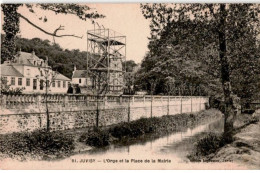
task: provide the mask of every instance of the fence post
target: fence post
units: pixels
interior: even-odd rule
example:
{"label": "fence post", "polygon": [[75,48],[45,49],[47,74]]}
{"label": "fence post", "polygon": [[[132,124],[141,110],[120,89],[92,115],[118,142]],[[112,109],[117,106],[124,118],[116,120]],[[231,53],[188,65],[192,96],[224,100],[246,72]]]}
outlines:
{"label": "fence post", "polygon": [[2,107],[5,108],[6,108],[6,104],[7,100],[6,98],[7,96],[6,95],[2,95]]}
{"label": "fence post", "polygon": [[122,95],[119,96],[119,102],[121,106],[122,104]]}
{"label": "fence post", "polygon": [[168,95],[167,108],[167,115],[169,115],[169,106],[170,100],[170,96]]}
{"label": "fence post", "polygon": [[64,95],[64,106],[65,108],[68,104],[69,106],[68,101],[68,95]]}
{"label": "fence post", "polygon": [[88,95],[84,96],[86,97],[86,106],[89,106],[89,96]]}
{"label": "fence post", "polygon": [[41,103],[42,98],[40,97],[42,97],[41,94],[38,94],[37,97],[37,105],[39,109],[41,105]]}
{"label": "fence post", "polygon": [[192,100],[192,95],[191,97],[191,114],[193,111],[193,106],[192,103],[193,105]]}
{"label": "fence post", "polygon": [[104,103],[104,108],[106,108],[108,104],[108,100],[106,94],[103,99]]}
{"label": "fence post", "polygon": [[182,97],[181,95],[180,100],[181,101],[180,108],[180,112],[182,115]]}
{"label": "fence post", "polygon": [[199,97],[199,111],[201,111],[201,97]]}

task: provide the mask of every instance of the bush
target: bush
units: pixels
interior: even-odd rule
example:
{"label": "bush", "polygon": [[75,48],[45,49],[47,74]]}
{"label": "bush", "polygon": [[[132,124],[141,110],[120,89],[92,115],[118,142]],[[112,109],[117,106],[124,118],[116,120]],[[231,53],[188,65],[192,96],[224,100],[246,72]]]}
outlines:
{"label": "bush", "polygon": [[123,124],[116,125],[116,126],[109,129],[109,134],[110,132],[112,136],[117,138],[121,139],[126,136],[127,136],[131,133],[131,129],[129,123],[121,123]]}
{"label": "bush", "polygon": [[90,131],[87,135],[86,140],[86,144],[91,146],[100,147],[108,146],[110,143],[110,136],[108,131],[100,130],[96,130],[94,131]]}
{"label": "bush", "polygon": [[199,140],[196,145],[196,150],[197,154],[204,156],[208,155],[212,153],[216,152],[217,148],[218,150],[222,145],[222,135],[218,135],[213,133],[209,133],[207,136]]}
{"label": "bush", "polygon": [[61,153],[69,154],[75,147],[73,138],[71,136],[67,136],[62,133],[56,132],[48,132],[41,130],[42,131],[38,131],[23,133],[15,133],[8,135],[1,135],[0,140],[0,152],[4,154],[13,155],[23,155],[29,153],[29,154],[43,156],[44,154],[51,155],[57,155]]}

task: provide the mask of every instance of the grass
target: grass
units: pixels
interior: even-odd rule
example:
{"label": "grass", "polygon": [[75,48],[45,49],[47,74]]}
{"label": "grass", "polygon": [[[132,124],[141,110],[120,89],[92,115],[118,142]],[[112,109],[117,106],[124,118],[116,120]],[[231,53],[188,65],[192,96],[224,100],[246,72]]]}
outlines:
{"label": "grass", "polygon": [[41,159],[48,158],[48,156],[62,157],[62,155],[68,155],[73,151],[75,147],[74,145],[74,141],[72,136],[65,135],[61,132],[48,132],[41,130],[39,131],[30,132],[24,133],[14,133],[7,135],[1,135],[0,138],[0,153],[7,156],[12,158],[17,157],[21,158],[22,159],[28,155],[32,157],[43,158]]}
{"label": "grass", "polygon": [[[195,149],[191,154],[186,157],[188,157],[190,161],[200,161],[201,159],[206,160],[210,160],[213,155],[222,147],[235,141],[234,137],[231,138],[227,140],[224,137],[222,133],[209,133],[204,137],[197,141],[195,145]],[[255,124],[255,123],[259,122],[259,117],[252,117],[252,115],[248,114],[239,114],[241,115],[237,116],[236,120],[234,123],[234,129],[233,136],[238,133],[244,128],[251,124]],[[248,144],[244,144],[242,145],[246,145]],[[241,143],[237,144],[240,145],[240,144]]]}

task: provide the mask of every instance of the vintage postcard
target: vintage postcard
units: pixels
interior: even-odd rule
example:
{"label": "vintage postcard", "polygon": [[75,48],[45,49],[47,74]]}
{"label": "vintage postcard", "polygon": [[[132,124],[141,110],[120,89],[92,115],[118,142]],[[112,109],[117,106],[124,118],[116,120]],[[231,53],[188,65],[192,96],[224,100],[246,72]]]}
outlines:
{"label": "vintage postcard", "polygon": [[260,38],[260,4],[196,3],[56,3],[11,4],[1,3],[1,58],[0,73],[1,77],[0,114],[0,169],[28,169],[47,170],[51,169],[112,170],[169,170],[194,170],[203,169],[209,170],[260,169]]}

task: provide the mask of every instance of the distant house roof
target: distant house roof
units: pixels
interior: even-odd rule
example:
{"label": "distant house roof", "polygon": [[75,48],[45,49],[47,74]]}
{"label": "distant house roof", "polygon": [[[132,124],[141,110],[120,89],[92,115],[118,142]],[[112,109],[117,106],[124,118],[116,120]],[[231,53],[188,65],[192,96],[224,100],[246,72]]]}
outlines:
{"label": "distant house roof", "polygon": [[12,76],[19,77],[23,77],[23,75],[11,65],[3,64],[2,63],[0,67],[1,69],[1,76]]}
{"label": "distant house roof", "polygon": [[87,78],[87,70],[77,70],[75,71],[74,72],[72,78]]}
{"label": "distant house roof", "polygon": [[72,80],[67,77],[59,73],[58,73],[55,79],[58,80],[64,80],[69,81]]}
{"label": "distant house roof", "polygon": [[19,57],[19,58],[26,59],[32,59],[41,60],[39,57],[34,54],[34,52],[31,53],[19,51],[21,52],[18,53]]}
{"label": "distant house roof", "polygon": [[35,66],[39,66],[32,63],[34,60],[39,61],[45,62],[43,61],[45,60],[38,58],[40,57],[36,56],[34,52],[31,53],[23,52],[20,51],[15,57],[16,62],[14,63],[17,64],[22,65]]}

